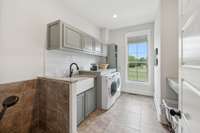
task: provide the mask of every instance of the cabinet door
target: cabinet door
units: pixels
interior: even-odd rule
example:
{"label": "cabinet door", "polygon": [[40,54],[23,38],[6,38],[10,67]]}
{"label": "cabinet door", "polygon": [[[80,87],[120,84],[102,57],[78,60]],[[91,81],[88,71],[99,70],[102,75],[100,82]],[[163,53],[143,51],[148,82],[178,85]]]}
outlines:
{"label": "cabinet door", "polygon": [[85,92],[85,116],[87,116],[96,109],[96,89],[94,88],[91,89]]}
{"label": "cabinet door", "polygon": [[102,49],[101,44],[99,41],[95,40],[94,47],[96,48],[94,48],[96,53],[101,53]]}
{"label": "cabinet door", "polygon": [[84,36],[83,39],[83,50],[89,52],[93,52],[93,39],[89,36]]}
{"label": "cabinet door", "polygon": [[80,33],[77,31],[73,29],[68,27],[69,26],[64,25],[63,32],[64,32],[63,37],[64,35],[63,39],[64,43],[63,41],[63,47],[75,48],[76,49],[81,49],[81,33]]}
{"label": "cabinet door", "polygon": [[60,21],[54,21],[56,22],[49,23],[47,26],[47,38],[48,36],[47,41],[48,44],[47,47],[48,50],[55,49],[60,49],[62,43],[61,39],[62,40],[60,37],[62,33],[62,22]]}
{"label": "cabinet door", "polygon": [[107,45],[103,44],[102,47],[102,54],[103,56],[107,56]]}
{"label": "cabinet door", "polygon": [[85,117],[84,106],[85,101],[84,98],[85,100],[84,96],[85,98],[84,93],[82,93],[78,95],[77,98],[77,125],[78,125],[83,121]]}

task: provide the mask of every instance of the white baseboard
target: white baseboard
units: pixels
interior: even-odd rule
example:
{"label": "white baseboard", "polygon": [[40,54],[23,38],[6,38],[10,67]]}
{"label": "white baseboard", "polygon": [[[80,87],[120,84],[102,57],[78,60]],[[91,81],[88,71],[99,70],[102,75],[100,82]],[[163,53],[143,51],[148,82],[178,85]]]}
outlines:
{"label": "white baseboard", "polygon": [[161,121],[161,116],[162,118],[160,105],[159,103],[155,97],[154,98],[154,104],[156,109],[157,119],[160,123]]}
{"label": "white baseboard", "polygon": [[153,91],[151,90],[143,90],[139,89],[141,90],[137,89],[123,89],[120,91],[133,94],[136,94],[148,96],[153,96]]}

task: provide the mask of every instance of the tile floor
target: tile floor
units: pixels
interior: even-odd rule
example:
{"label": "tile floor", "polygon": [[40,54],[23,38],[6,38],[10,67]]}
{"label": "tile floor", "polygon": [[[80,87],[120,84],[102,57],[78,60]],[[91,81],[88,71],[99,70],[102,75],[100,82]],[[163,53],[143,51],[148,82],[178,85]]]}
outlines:
{"label": "tile floor", "polygon": [[82,122],[78,128],[78,133],[169,133],[156,119],[156,112],[154,106],[152,97],[148,97],[136,95],[126,94],[122,94],[121,96],[113,106],[110,110],[106,111],[98,110],[90,114],[90,115],[86,120]]}

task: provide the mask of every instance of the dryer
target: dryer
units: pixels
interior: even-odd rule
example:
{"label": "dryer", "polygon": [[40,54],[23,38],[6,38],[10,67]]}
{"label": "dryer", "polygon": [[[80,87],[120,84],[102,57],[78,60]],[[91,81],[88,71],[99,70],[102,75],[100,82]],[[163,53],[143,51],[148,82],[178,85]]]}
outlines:
{"label": "dryer", "polygon": [[102,76],[102,88],[101,88],[102,93],[101,97],[102,95],[102,103],[101,101],[102,105],[102,109],[108,110],[116,101],[119,96],[120,96],[121,90],[121,80],[120,73],[118,72],[113,73],[107,74]]}

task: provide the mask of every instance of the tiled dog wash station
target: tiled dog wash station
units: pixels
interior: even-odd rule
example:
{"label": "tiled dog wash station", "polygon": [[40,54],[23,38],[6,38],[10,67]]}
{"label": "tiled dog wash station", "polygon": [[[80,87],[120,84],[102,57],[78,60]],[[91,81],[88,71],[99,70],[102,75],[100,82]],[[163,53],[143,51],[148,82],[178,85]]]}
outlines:
{"label": "tiled dog wash station", "polygon": [[42,132],[55,133],[69,133],[69,88],[69,84],[66,82],[62,82],[57,80],[53,80],[42,78],[31,80],[0,85],[0,102],[3,103],[4,99],[9,96],[13,95],[19,97],[19,99],[17,103],[11,107],[7,109],[5,113],[0,122],[0,133],[38,133]]}

